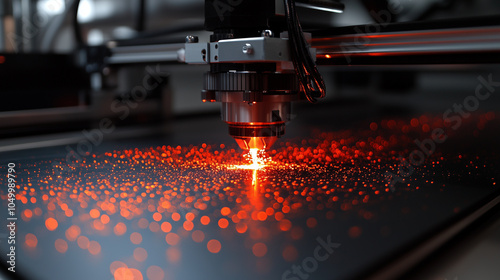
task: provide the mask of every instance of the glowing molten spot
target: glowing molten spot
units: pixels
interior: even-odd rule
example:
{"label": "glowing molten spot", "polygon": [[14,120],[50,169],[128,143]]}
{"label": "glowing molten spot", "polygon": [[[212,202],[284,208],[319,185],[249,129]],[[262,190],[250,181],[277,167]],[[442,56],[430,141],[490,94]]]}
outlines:
{"label": "glowing molten spot", "polygon": [[265,150],[253,149],[249,149],[249,154],[244,157],[247,157],[251,162],[251,164],[247,165],[239,165],[235,167],[241,169],[258,170],[264,168],[266,165],[266,160],[264,156],[264,154]]}
{"label": "glowing molten spot", "polygon": [[242,169],[253,170],[252,179],[252,184],[255,190],[257,187],[257,171],[264,168],[267,164],[266,163],[269,159],[268,160],[265,156],[265,150],[261,149],[262,150],[256,149],[250,149],[248,155],[245,155],[246,158],[250,160],[251,164],[247,165],[239,165],[235,166],[235,168]]}

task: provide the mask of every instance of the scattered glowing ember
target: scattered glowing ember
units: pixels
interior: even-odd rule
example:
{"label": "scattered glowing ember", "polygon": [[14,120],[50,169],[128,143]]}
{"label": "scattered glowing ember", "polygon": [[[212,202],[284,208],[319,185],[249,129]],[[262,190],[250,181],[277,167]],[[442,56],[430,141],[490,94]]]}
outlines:
{"label": "scattered glowing ember", "polygon": [[[364,220],[374,220],[374,214],[360,207],[378,199],[390,199],[391,191],[384,175],[386,171],[397,172],[400,155],[407,157],[414,147],[414,139],[427,137],[434,127],[446,127],[441,117],[422,116],[411,120],[385,120],[367,125],[365,130],[328,132],[318,131],[311,138],[283,141],[275,145],[275,149],[268,151],[252,149],[242,157],[239,150],[224,146],[204,144],[200,146],[176,147],[167,146],[111,151],[78,159],[75,166],[68,166],[64,159],[26,163],[18,172],[27,175],[18,181],[16,198],[22,210],[19,215],[24,222],[19,236],[23,236],[26,250],[41,250],[41,244],[51,244],[56,254],[74,255],[75,251],[87,251],[85,256],[100,258],[111,255],[114,259],[107,263],[108,278],[139,279],[145,275],[150,279],[162,279],[171,272],[169,268],[149,265],[157,256],[157,251],[162,249],[163,260],[175,265],[187,261],[181,246],[187,244],[215,257],[232,249],[226,243],[230,235],[240,236],[251,257],[269,264],[273,261],[269,254],[277,254],[281,261],[296,262],[300,254],[293,243],[303,238],[307,232],[319,228],[324,220],[331,220],[340,212],[352,212]],[[403,184],[399,184],[396,192],[418,192],[424,177],[429,179],[428,186],[446,188],[443,184],[434,184],[434,179],[445,178],[452,172],[459,174],[478,172],[478,166],[483,168],[489,163],[477,155],[449,154],[445,156],[437,150],[421,166],[415,166],[415,176],[406,178]],[[473,136],[495,119],[494,113],[479,116],[479,122],[472,123],[475,128]],[[367,235],[362,226],[352,226],[344,231],[349,238],[362,238]],[[276,238],[287,241],[280,249],[271,246]],[[445,163],[463,168],[455,170],[442,170]],[[493,175],[487,178],[496,187],[496,179]],[[110,245],[115,239],[120,251]],[[2,199],[6,202],[6,193],[1,192]],[[154,248],[147,245],[154,239]]]}

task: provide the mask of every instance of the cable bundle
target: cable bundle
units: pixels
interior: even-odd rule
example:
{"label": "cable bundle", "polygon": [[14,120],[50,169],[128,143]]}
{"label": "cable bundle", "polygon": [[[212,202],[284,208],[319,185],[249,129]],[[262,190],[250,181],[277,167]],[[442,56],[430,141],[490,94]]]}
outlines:
{"label": "cable bundle", "polygon": [[285,8],[290,44],[292,52],[292,58],[295,70],[300,82],[302,90],[309,102],[316,103],[318,98],[324,98],[326,94],[326,87],[323,80],[309,51],[309,46],[303,34],[299,19],[295,9],[295,0],[284,0],[285,4]]}

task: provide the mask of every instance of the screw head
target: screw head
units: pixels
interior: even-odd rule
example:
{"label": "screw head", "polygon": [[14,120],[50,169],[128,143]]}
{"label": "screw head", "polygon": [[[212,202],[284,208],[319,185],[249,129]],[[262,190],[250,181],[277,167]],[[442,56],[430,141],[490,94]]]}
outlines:
{"label": "screw head", "polygon": [[189,35],[187,36],[186,37],[186,43],[198,43],[199,41],[199,40],[198,36]]}
{"label": "screw head", "polygon": [[247,43],[247,44],[244,45],[242,49],[243,53],[246,54],[252,54],[254,50],[253,51],[253,47],[252,45]]}
{"label": "screw head", "polygon": [[264,30],[261,32],[261,36],[264,37],[273,37],[274,33],[273,34],[272,30]]}

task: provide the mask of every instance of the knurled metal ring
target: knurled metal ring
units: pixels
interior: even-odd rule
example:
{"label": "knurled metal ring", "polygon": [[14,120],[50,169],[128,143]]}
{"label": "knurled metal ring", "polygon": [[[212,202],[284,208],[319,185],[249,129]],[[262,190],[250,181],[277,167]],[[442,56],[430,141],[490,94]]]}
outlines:
{"label": "knurled metal ring", "polygon": [[213,73],[209,72],[205,74],[204,90],[209,91],[221,91],[230,92],[249,91],[272,92],[278,92],[282,91],[287,92],[297,92],[300,90],[298,81],[296,77],[295,73],[236,73],[232,72],[220,73]]}

